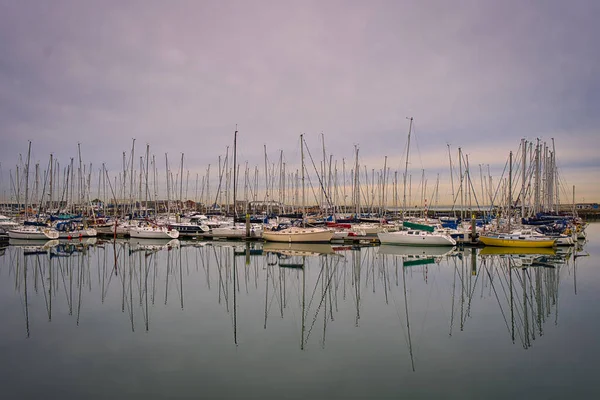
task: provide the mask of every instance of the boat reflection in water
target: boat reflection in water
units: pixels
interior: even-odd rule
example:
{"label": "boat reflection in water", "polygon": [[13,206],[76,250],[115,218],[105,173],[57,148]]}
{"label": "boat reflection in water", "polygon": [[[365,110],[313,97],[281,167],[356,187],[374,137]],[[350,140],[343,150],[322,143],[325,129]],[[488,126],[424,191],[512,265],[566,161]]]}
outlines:
{"label": "boat reflection in water", "polygon": [[334,249],[330,243],[295,243],[273,242],[265,242],[262,249],[266,252],[272,252],[289,255],[312,256],[317,255],[334,254]]}
{"label": "boat reflection in water", "polygon": [[9,241],[10,246],[20,247],[26,254],[32,254],[37,252],[44,253],[49,251],[60,243],[57,239],[45,241],[36,240],[20,239],[12,239],[12,237]]}
{"label": "boat reflection in water", "polygon": [[[5,295],[21,296],[28,335],[35,333],[44,334],[44,323],[51,320],[56,310],[74,317],[76,325],[90,322],[85,318],[86,311],[93,311],[94,318],[136,332],[141,324],[144,331],[151,331],[152,325],[161,325],[154,335],[166,334],[176,326],[220,335],[209,336],[216,343],[221,343],[223,331],[232,331],[235,345],[247,345],[254,340],[289,342],[306,351],[312,338],[324,347],[331,327],[335,324],[334,335],[343,333],[365,339],[351,329],[367,332],[360,324],[366,312],[370,323],[397,329],[405,335],[407,348],[393,350],[410,360],[410,369],[415,370],[412,317],[420,321],[419,353],[438,338],[433,334],[441,319],[448,321],[450,338],[458,321],[461,331],[482,329],[471,311],[479,302],[482,310],[495,313],[497,322],[502,323],[513,342],[519,341],[526,349],[541,335],[548,319],[558,323],[558,296],[560,270],[565,267],[573,270],[573,281],[576,289],[575,256],[570,250],[562,254],[552,249],[491,248],[459,250],[447,247],[414,247],[386,245],[360,248],[334,247],[329,244],[296,243],[190,242],[175,240],[138,239],[106,241],[94,239],[80,241],[60,242],[56,240],[37,245],[12,241],[0,261],[0,268],[14,280],[14,285],[4,287]],[[47,311],[44,317],[29,315],[30,304]],[[198,318],[198,309],[212,317],[207,320]],[[250,318],[258,312],[263,318]],[[252,335],[265,335],[257,339]]]}
{"label": "boat reflection in water", "polygon": [[421,265],[441,262],[446,257],[456,253],[456,247],[440,246],[415,247],[407,246],[385,245],[381,245],[378,249],[378,254],[383,255],[390,255],[402,257],[404,267],[415,265]]}
{"label": "boat reflection in water", "polygon": [[[549,248],[500,248],[486,247],[479,251],[482,267],[496,296],[498,307],[514,344],[518,338],[525,349],[529,348],[537,337],[542,336],[545,323],[548,319],[554,319],[554,323],[558,325],[558,292],[560,281],[560,271],[561,267],[570,265],[571,252],[557,253],[555,249]],[[573,257],[573,269],[575,262]]]}
{"label": "boat reflection in water", "polygon": [[151,251],[170,250],[175,248],[179,248],[181,242],[177,239],[167,239],[137,238],[133,238],[129,240],[130,251]]}

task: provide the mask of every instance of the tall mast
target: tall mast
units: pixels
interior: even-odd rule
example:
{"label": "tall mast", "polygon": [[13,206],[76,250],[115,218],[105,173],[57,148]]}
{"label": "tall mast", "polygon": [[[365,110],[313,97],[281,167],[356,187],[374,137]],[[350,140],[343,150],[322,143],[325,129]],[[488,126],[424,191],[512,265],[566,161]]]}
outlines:
{"label": "tall mast", "polygon": [[305,216],[306,212],[305,197],[305,182],[304,161],[304,147],[303,134],[300,135],[301,153],[301,172],[302,194],[302,221],[304,227],[305,225]]}
{"label": "tall mast", "polygon": [[165,153],[165,157],[166,175],[166,181],[167,201],[167,220],[169,220],[170,216],[170,197],[169,178],[169,174],[168,157],[167,153]]}
{"label": "tall mast", "polygon": [[560,205],[559,194],[559,187],[558,172],[556,164],[556,154],[555,147],[554,138],[552,138],[553,155],[553,171],[555,194],[555,204],[556,204],[555,208],[557,215],[559,210]]}
{"label": "tall mast", "polygon": [[132,144],[131,157],[130,162],[131,166],[130,177],[130,211],[133,216],[133,210],[134,208],[133,203],[134,177],[133,173],[134,167],[134,157],[135,139],[133,139]]}
{"label": "tall mast", "polygon": [[462,168],[462,150],[459,146],[458,150],[459,152],[459,168],[460,184],[459,188],[460,194],[460,215],[462,221],[464,218],[464,193],[463,188],[464,178]]}
{"label": "tall mast", "polygon": [[28,150],[27,160],[25,172],[25,220],[29,219],[28,218],[28,189],[29,169],[30,159],[31,145],[31,141],[29,141]]}
{"label": "tall mast", "polygon": [[535,156],[534,160],[535,164],[534,191],[534,213],[538,213],[540,210],[540,146],[539,139],[538,137],[535,149]]}
{"label": "tall mast", "polygon": [[[266,203],[267,201],[266,210],[267,214],[271,213],[270,212],[270,206],[269,199],[270,201],[269,194],[269,180],[267,154],[267,148],[265,143],[264,145],[264,154],[265,174],[265,189],[266,193],[265,197]],[[302,140],[302,135],[301,138]]]}
{"label": "tall mast", "polygon": [[413,121],[413,117],[409,117],[411,118],[408,118],[410,122],[409,124],[409,128],[407,146],[407,150],[405,164],[404,179],[403,177],[404,182],[403,207],[403,217],[406,212],[406,182],[408,165],[409,161],[409,157],[410,141],[412,125]]}
{"label": "tall mast", "polygon": [[526,179],[526,169],[527,147],[527,141],[524,139],[522,139],[522,176],[521,201],[521,217],[524,218],[525,216],[525,199]]}
{"label": "tall mast", "polygon": [[359,177],[360,173],[359,168],[359,158],[358,160],[359,149],[357,145],[355,145],[356,158],[355,162],[354,177],[354,188],[355,208],[355,212],[357,216],[359,215],[360,211],[360,198]]}
{"label": "tall mast", "polygon": [[50,156],[50,160],[49,177],[50,178],[49,183],[49,190],[50,210],[54,210],[53,203],[53,172],[54,174],[53,168],[54,166],[53,155],[51,152]]}
{"label": "tall mast", "polygon": [[451,186],[451,190],[453,207],[452,207],[454,211],[455,193],[454,187],[453,172],[452,158],[451,155],[450,146],[451,145],[447,144],[448,149],[449,161],[450,168]]}
{"label": "tall mast", "polygon": [[386,196],[387,174],[387,154],[384,158],[383,179],[382,190],[381,197],[382,195],[381,206],[381,216],[385,218],[386,210]]}
{"label": "tall mast", "polygon": [[511,215],[512,201],[512,159],[513,155],[512,151],[510,151],[509,156],[509,170],[508,191],[508,231],[510,232]]}
{"label": "tall mast", "polygon": [[234,137],[233,160],[233,197],[234,219],[234,223],[237,216],[236,198],[237,192],[237,133],[238,133],[237,129],[237,125],[236,123],[236,128],[234,133]]}
{"label": "tall mast", "polygon": [[149,168],[149,144],[147,144],[146,153],[146,168],[145,179],[146,183],[145,198],[145,216],[147,219],[148,215],[148,202],[149,184],[148,180]]}
{"label": "tall mast", "polygon": [[179,185],[180,183],[180,196],[179,200],[180,204],[180,213],[184,212],[183,211],[183,180],[184,160],[184,153],[182,153],[181,158],[181,163],[180,180]]}
{"label": "tall mast", "polygon": [[322,187],[320,198],[321,196],[321,200],[320,203],[322,207],[325,204],[324,201],[324,191],[326,196],[327,187],[325,185],[326,159],[325,142],[323,132],[321,132],[322,142],[323,159],[321,171],[321,175],[323,184],[323,189]]}

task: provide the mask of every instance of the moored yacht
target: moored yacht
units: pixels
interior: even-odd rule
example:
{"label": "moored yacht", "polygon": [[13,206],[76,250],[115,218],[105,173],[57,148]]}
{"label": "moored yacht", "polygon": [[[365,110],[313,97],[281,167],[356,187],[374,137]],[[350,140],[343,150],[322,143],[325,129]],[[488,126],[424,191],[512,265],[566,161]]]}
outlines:
{"label": "moored yacht", "polygon": [[54,229],[49,227],[33,226],[23,226],[15,228],[9,230],[8,233],[9,238],[14,239],[39,240],[51,240],[59,238],[59,233]]}
{"label": "moored yacht", "polygon": [[179,232],[175,229],[169,229],[168,227],[153,225],[148,225],[144,226],[130,227],[129,234],[131,238],[161,239],[177,239],[179,236]]}
{"label": "moored yacht", "polygon": [[308,242],[330,242],[334,234],[331,230],[325,228],[311,227],[294,227],[296,226],[278,230],[264,230],[262,236],[266,241],[295,243]]}
{"label": "moored yacht", "polygon": [[388,232],[382,232],[377,234],[379,241],[383,244],[407,245],[418,246],[455,246],[456,242],[452,237],[444,233],[431,232],[420,230],[402,230],[404,231]]}

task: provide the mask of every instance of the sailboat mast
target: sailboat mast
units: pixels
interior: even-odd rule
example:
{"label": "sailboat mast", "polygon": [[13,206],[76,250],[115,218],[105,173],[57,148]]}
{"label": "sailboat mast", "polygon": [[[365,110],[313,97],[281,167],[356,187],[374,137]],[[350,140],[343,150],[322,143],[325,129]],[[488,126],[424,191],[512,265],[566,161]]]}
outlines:
{"label": "sailboat mast", "polygon": [[145,196],[145,216],[147,219],[148,215],[148,204],[149,198],[148,200],[149,184],[148,180],[149,166],[149,144],[147,144],[146,151],[146,164],[145,179],[146,183]]}
{"label": "sailboat mast", "polygon": [[306,212],[305,197],[305,182],[304,161],[304,145],[303,134],[300,135],[301,153],[301,173],[302,195],[302,221],[304,227],[305,225],[305,216]]}
{"label": "sailboat mast", "polygon": [[130,162],[131,166],[130,177],[130,211],[133,216],[134,206],[133,202],[134,180],[133,172],[134,170],[134,155],[135,143],[135,139],[133,139],[132,142],[132,146]]}
{"label": "sailboat mast", "polygon": [[179,197],[180,204],[180,208],[179,212],[182,213],[183,211],[183,180],[184,160],[184,153],[182,153],[181,158],[181,163],[180,180],[179,185],[180,183],[180,199]]}
{"label": "sailboat mast", "polygon": [[359,177],[360,173],[359,168],[359,158],[358,160],[359,149],[357,145],[355,145],[356,158],[355,162],[354,175],[354,190],[355,208],[355,212],[357,217],[357,219],[360,212],[360,198]]}
{"label": "sailboat mast", "polygon": [[234,219],[234,223],[237,216],[236,198],[237,192],[237,133],[238,133],[237,129],[237,125],[236,123],[236,128],[234,132],[234,137],[233,160],[233,197]]}
{"label": "sailboat mast", "polygon": [[462,221],[464,218],[464,193],[463,189],[464,177],[462,167],[462,150],[459,146],[458,150],[459,154],[458,156],[459,158],[459,172],[460,184],[459,188],[460,194],[460,217]]}
{"label": "sailboat mast", "polygon": [[25,220],[29,219],[28,218],[28,196],[29,190],[28,192],[29,186],[28,188],[29,172],[30,157],[31,147],[31,141],[29,141],[28,150],[27,160],[25,172]]}
{"label": "sailboat mast", "polygon": [[[453,169],[451,153],[450,146],[451,145],[447,144],[449,157],[450,174],[451,182],[451,190],[453,209],[454,210],[455,210],[454,206],[455,200],[455,193],[453,175]],[[456,212],[454,211],[454,216],[456,216]]]}
{"label": "sailboat mast", "polygon": [[526,175],[527,141],[524,139],[522,139],[522,177],[521,200],[521,217],[525,219],[525,199],[526,179]]}
{"label": "sailboat mast", "polygon": [[509,171],[508,192],[508,231],[510,232],[511,217],[512,199],[512,159],[513,155],[512,151],[510,151],[509,156]]}
{"label": "sailboat mast", "polygon": [[167,153],[165,153],[165,157],[166,175],[166,181],[167,201],[167,220],[169,220],[170,216],[170,197],[169,178],[169,174],[168,157]]}
{"label": "sailboat mast", "polygon": [[407,146],[407,150],[405,164],[405,168],[403,180],[404,180],[403,185],[404,183],[403,204],[403,216],[405,215],[406,211],[406,182],[408,165],[409,161],[409,157],[410,141],[412,125],[413,121],[413,117],[409,117],[411,118],[408,118],[410,122],[409,124],[409,128]]}
{"label": "sailboat mast", "polygon": [[[49,201],[50,205],[49,209],[52,210],[54,209],[53,204],[53,184],[54,164],[53,155],[51,152],[50,156],[49,177],[50,178],[49,183]],[[49,212],[52,213],[52,211]]]}

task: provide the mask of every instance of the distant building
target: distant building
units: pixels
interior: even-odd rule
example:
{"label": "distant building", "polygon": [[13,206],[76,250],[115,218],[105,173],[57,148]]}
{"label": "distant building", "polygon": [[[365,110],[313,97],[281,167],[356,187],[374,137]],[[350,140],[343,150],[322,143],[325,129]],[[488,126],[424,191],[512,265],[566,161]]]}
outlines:
{"label": "distant building", "polygon": [[598,210],[599,208],[599,204],[597,203],[577,203],[576,205],[576,209],[579,210]]}

